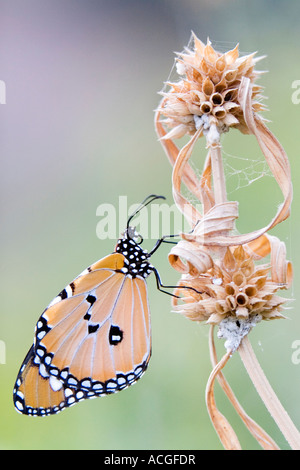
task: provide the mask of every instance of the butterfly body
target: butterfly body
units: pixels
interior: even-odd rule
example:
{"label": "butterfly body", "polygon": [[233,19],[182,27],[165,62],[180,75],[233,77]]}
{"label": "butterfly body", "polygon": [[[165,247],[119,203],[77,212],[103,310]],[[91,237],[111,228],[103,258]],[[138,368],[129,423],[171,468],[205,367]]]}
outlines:
{"label": "butterfly body", "polygon": [[42,314],[36,325],[34,341],[19,371],[14,390],[14,403],[18,412],[34,416],[46,416],[57,412],[82,400],[115,393],[135,383],[143,374],[147,368],[151,353],[151,336],[150,315],[147,296],[146,278],[156,269],[148,262],[151,254],[141,248],[140,244],[136,241],[137,235],[132,227],[127,227],[122,238],[118,240],[114,253],[101,259],[86,269],[55,297]]}

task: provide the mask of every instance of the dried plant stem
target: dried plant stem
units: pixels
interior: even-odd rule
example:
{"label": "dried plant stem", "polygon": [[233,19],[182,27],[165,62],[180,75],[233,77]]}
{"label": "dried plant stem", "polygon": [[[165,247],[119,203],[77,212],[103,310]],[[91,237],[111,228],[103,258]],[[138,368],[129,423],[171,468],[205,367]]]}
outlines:
{"label": "dried plant stem", "polygon": [[[237,399],[232,390],[221,371],[218,372],[217,378],[222,388],[235,409],[244,423],[255,439],[256,439],[263,449],[268,450],[279,450],[279,448],[272,438],[251,418],[247,414]],[[217,357],[214,340],[214,326],[212,325],[210,329],[209,338],[209,344],[211,361],[214,368],[217,364]]]}
{"label": "dried plant stem", "polygon": [[227,420],[217,408],[214,396],[214,383],[216,378],[221,370],[226,364],[230,358],[231,354],[231,351],[228,351],[214,368],[211,373],[207,383],[206,390],[206,403],[208,412],[212,422],[219,437],[223,445],[226,450],[242,450],[238,439],[233,429]]}
{"label": "dried plant stem", "polygon": [[264,373],[257,359],[247,335],[242,341],[238,349],[242,360],[247,371],[256,389],[268,410],[287,441],[293,450],[300,450],[300,434],[276,395],[264,374]]}
{"label": "dried plant stem", "polygon": [[216,204],[223,203],[227,201],[226,185],[221,152],[221,146],[215,146],[210,148],[210,152],[212,169],[214,184],[214,192],[215,200]]}

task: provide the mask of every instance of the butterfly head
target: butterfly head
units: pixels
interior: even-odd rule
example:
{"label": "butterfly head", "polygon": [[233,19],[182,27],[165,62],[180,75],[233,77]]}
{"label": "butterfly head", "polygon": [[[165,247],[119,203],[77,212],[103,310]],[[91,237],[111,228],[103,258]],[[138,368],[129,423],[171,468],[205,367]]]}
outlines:
{"label": "butterfly head", "polygon": [[133,277],[139,276],[144,278],[148,277],[151,272],[153,272],[154,268],[148,260],[150,257],[150,253],[145,249],[140,246],[142,244],[143,240],[142,236],[136,231],[136,227],[131,226],[130,223],[135,216],[145,207],[154,201],[160,199],[165,199],[165,197],[152,194],[141,203],[128,219],[126,228],[120,239],[118,240],[115,251],[122,254],[124,257],[124,266],[121,271],[125,274],[131,275]]}
{"label": "butterfly head", "polygon": [[123,238],[127,239],[128,241],[131,240],[137,244],[138,245],[140,245],[143,241],[143,237],[137,232],[136,227],[130,226],[128,226],[123,234]]}
{"label": "butterfly head", "polygon": [[133,256],[137,256],[138,254],[142,253],[146,256],[142,259],[146,259],[148,254],[147,250],[143,250],[140,245],[143,241],[142,236],[137,232],[135,227],[129,226],[125,230],[121,235],[116,245],[115,251],[120,252],[126,257],[130,256],[130,259],[133,259]]}

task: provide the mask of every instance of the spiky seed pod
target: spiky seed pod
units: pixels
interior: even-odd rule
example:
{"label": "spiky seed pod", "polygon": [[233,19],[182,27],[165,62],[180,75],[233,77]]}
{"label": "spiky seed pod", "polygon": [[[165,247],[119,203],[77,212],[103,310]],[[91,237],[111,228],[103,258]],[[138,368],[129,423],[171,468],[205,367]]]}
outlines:
{"label": "spiky seed pod", "polygon": [[249,133],[238,98],[242,77],[248,77],[252,84],[252,108],[255,113],[266,109],[262,103],[261,87],[253,84],[262,72],[254,70],[255,65],[262,57],[255,58],[255,53],[240,57],[239,54],[238,45],[233,49],[223,54],[214,50],[208,38],[206,45],[193,34],[194,46],[193,50],[187,49],[176,58],[176,68],[180,79],[177,83],[168,82],[170,89],[166,92],[162,92],[163,98],[159,108],[160,114],[166,118],[162,121],[170,130],[164,138],[171,139],[180,138],[186,134],[193,135],[204,119],[207,126],[213,124],[217,125],[219,132],[225,132],[232,126],[244,133]]}
{"label": "spiky seed pod", "polygon": [[188,290],[184,291],[184,305],[174,305],[174,309],[193,321],[205,321],[211,324],[218,324],[228,317],[236,319],[249,319],[253,316],[259,315],[261,319],[266,320],[284,318],[281,312],[282,306],[287,300],[277,295],[277,290],[282,287],[273,281],[270,276],[270,266],[257,266],[251,257],[241,245],[233,250],[228,248],[221,264],[215,264],[206,272],[194,278],[188,276],[179,284],[192,287],[202,294],[198,294]]}

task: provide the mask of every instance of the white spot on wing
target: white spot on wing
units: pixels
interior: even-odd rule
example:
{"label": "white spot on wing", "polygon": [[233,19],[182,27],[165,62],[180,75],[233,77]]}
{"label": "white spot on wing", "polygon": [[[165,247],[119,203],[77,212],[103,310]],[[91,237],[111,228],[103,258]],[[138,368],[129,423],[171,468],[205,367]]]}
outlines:
{"label": "white spot on wing", "polygon": [[49,377],[49,374],[46,369],[45,365],[41,363],[39,367],[39,372],[41,376],[45,378]]}
{"label": "white spot on wing", "polygon": [[86,269],[82,271],[78,277],[85,275],[89,273],[89,272],[87,268]]}
{"label": "white spot on wing", "polygon": [[59,296],[56,297],[52,300],[48,306],[48,308],[49,308],[57,303],[61,301],[61,297]]}
{"label": "white spot on wing", "polygon": [[19,411],[23,411],[24,408],[21,402],[17,401],[16,401],[15,405],[16,407]]}
{"label": "white spot on wing", "polygon": [[56,377],[52,376],[51,376],[49,380],[50,384],[51,387],[53,391],[57,391],[61,389],[62,387],[62,382],[57,379]]}
{"label": "white spot on wing", "polygon": [[67,294],[67,298],[72,297],[72,289],[69,284],[65,289],[65,290]]}
{"label": "white spot on wing", "polygon": [[37,338],[40,340],[41,339],[45,336],[46,332],[43,330],[42,330],[37,334]]}

